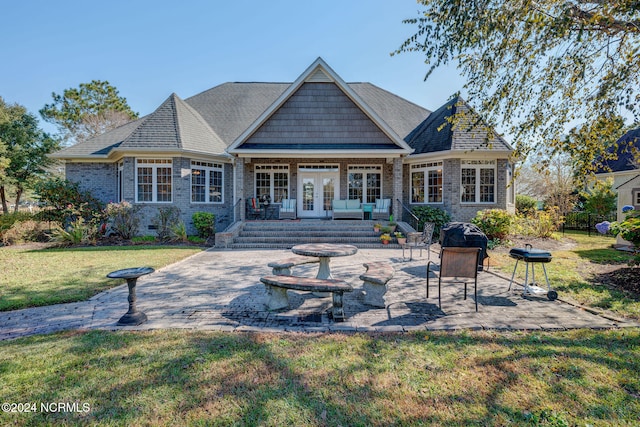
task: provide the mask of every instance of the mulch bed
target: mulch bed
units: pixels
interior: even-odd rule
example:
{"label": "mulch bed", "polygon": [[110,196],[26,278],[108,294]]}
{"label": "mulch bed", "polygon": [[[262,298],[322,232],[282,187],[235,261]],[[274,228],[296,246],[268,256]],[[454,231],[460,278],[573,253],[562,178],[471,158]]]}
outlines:
{"label": "mulch bed", "polygon": [[608,272],[600,273],[594,276],[593,280],[626,292],[640,299],[640,267],[622,267]]}

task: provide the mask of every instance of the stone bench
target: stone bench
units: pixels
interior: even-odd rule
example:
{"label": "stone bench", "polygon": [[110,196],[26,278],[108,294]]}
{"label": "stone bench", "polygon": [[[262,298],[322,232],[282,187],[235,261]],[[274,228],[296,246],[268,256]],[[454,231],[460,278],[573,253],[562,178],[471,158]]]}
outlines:
{"label": "stone bench", "polygon": [[363,287],[365,292],[364,299],[364,303],[371,306],[383,308],[385,307],[384,296],[387,290],[386,284],[394,276],[394,269],[391,264],[384,262],[373,262],[362,264],[368,269],[365,273],[359,276],[362,281],[363,279]]}
{"label": "stone bench", "polygon": [[294,256],[284,259],[268,263],[268,267],[272,267],[272,274],[277,275],[292,276],[292,267],[305,264],[312,263],[319,263],[319,258],[315,257],[301,256],[295,255]]}
{"label": "stone bench", "polygon": [[289,306],[287,291],[289,289],[312,292],[331,292],[333,297],[333,306],[332,313],[335,321],[343,321],[345,317],[343,306],[343,293],[353,291],[353,289],[346,281],[331,279],[321,279],[282,275],[260,277],[260,281],[265,284],[267,295],[267,306],[269,310],[276,310],[285,308]]}

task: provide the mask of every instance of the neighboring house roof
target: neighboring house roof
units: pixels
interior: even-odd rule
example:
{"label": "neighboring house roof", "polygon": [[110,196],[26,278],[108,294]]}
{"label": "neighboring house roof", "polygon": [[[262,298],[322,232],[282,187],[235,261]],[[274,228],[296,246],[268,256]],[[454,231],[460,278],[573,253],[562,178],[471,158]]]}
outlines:
{"label": "neighboring house roof", "polygon": [[630,131],[617,140],[615,144],[606,151],[610,154],[616,152],[616,158],[604,160],[601,165],[599,165],[596,171],[596,174],[612,173],[618,172],[631,171],[640,167],[634,163],[634,158],[640,151],[640,128]]}
{"label": "neighboring house roof", "polygon": [[473,126],[468,132],[478,133],[472,138],[456,138],[450,118],[463,109],[469,111],[474,120],[480,118],[461,97],[455,96],[441,107],[432,113],[404,139],[414,150],[414,155],[454,150],[458,151],[493,150],[506,151],[514,150],[503,138],[494,134],[492,138],[485,138],[486,130],[477,130],[479,126]]}
{"label": "neighboring house roof", "polygon": [[637,175],[622,183],[616,187],[614,188],[617,190],[621,189],[623,187],[628,185],[634,181],[639,180],[640,178],[640,174]]}

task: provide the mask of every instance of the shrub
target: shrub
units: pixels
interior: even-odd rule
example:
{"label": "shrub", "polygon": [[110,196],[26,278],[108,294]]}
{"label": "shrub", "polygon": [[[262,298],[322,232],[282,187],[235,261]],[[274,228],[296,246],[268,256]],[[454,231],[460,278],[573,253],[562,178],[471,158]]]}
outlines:
{"label": "shrub", "polygon": [[450,216],[445,210],[428,206],[417,206],[412,209],[412,211],[418,218],[418,229],[422,230],[426,222],[431,222],[435,224],[434,231],[434,236],[438,236],[440,232],[441,227],[452,219]]}
{"label": "shrub", "polygon": [[109,203],[105,209],[105,213],[110,223],[111,228],[121,237],[124,239],[130,239],[138,233],[139,224],[140,220],[137,214],[139,210],[139,206],[134,206],[125,201],[118,203]]}
{"label": "shrub", "polygon": [[24,221],[17,221],[13,223],[11,227],[2,234],[2,240],[3,244],[8,245],[12,244],[37,241],[40,242],[44,242],[48,240],[47,232],[47,226],[41,222],[32,220],[26,220]]}
{"label": "shrub", "polygon": [[26,212],[13,212],[15,213],[0,214],[0,234],[10,229],[16,222],[32,220],[35,217],[31,214]]}
{"label": "shrub", "polygon": [[471,220],[471,222],[479,227],[487,236],[489,240],[497,239],[502,240],[509,234],[511,225],[513,221],[513,216],[505,210],[499,209],[488,209],[488,210],[477,211],[476,217]]}
{"label": "shrub", "polygon": [[51,241],[63,246],[86,244],[95,244],[98,231],[96,224],[86,223],[82,217],[79,217],[66,227],[57,227],[52,230],[52,234]]}
{"label": "shrub", "polygon": [[532,237],[547,238],[551,237],[553,232],[557,230],[558,228],[557,218],[553,211],[535,211],[532,215],[526,216],[518,215],[512,226],[512,233]]}
{"label": "shrub", "polygon": [[171,205],[170,207],[162,207],[158,209],[158,214],[151,220],[152,224],[156,227],[158,239],[164,241],[171,240],[173,237],[172,229],[177,226],[180,221],[180,209]]}
{"label": "shrub", "polygon": [[631,211],[628,212],[624,221],[612,223],[610,230],[612,234],[617,235],[619,234],[622,238],[634,244],[638,248],[640,249],[640,211]]}
{"label": "shrub", "polygon": [[183,221],[179,221],[171,226],[171,241],[179,241],[184,243],[188,242],[188,237],[187,233],[186,226]]}
{"label": "shrub", "polygon": [[537,209],[537,201],[535,198],[525,195],[516,195],[516,211],[520,214],[526,216],[531,215],[535,213]]}
{"label": "shrub", "polygon": [[205,212],[195,212],[192,216],[192,220],[195,227],[198,233],[198,236],[207,239],[211,237],[215,234],[215,216],[213,213]]}
{"label": "shrub", "polygon": [[600,233],[605,234],[610,233],[614,235],[619,235],[624,239],[632,243],[635,247],[635,257],[629,261],[629,265],[640,265],[640,212],[634,211],[630,205],[628,210],[626,205],[623,210],[626,214],[625,220],[621,222],[617,222],[609,223],[605,221],[596,225],[596,228]]}
{"label": "shrub", "polygon": [[97,199],[92,196],[90,192],[86,191],[81,191],[78,183],[65,180],[56,177],[39,182],[35,187],[36,194],[44,208],[38,214],[40,219],[47,221],[56,221],[67,225],[75,221],[78,215],[88,222],[101,222],[103,219],[103,204]]}
{"label": "shrub", "polygon": [[605,181],[598,180],[594,182],[593,186],[580,194],[585,200],[584,203],[584,210],[604,216],[616,210],[616,205],[617,195],[613,188],[613,179],[609,179]]}

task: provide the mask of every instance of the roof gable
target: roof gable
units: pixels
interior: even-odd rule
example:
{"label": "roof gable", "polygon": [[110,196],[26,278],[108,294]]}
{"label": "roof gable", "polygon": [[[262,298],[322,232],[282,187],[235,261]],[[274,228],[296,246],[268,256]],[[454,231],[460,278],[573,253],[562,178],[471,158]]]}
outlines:
{"label": "roof gable", "polygon": [[182,100],[174,93],[159,107],[151,114],[128,136],[122,142],[116,150],[123,151],[139,149],[173,149],[203,152],[209,154],[223,154],[226,145],[221,140],[196,111]]}
{"label": "roof gable", "polygon": [[[486,128],[478,114],[459,96],[454,96],[449,101],[432,113],[405,138],[405,142],[415,150],[413,154],[423,154],[447,151],[513,151],[512,147],[501,137],[491,130]],[[452,123],[452,119],[457,114],[460,119],[460,123]]]}
{"label": "roof gable", "polygon": [[[367,106],[357,93],[338,76],[322,59],[318,58],[300,77],[283,92],[273,104],[262,113],[258,119],[241,134],[227,150],[231,153],[259,150],[283,151],[300,150],[369,150],[377,148],[396,151],[400,154],[409,154],[411,150],[389,125],[384,122],[373,109]],[[343,112],[363,126],[362,131],[368,135],[376,134],[374,144],[345,139],[348,129],[340,129],[344,117],[339,117]],[[297,120],[298,130],[288,129],[283,125]],[[350,128],[352,136],[356,128]],[[274,138],[279,131],[279,136]],[[315,91],[316,95],[310,93]]]}

